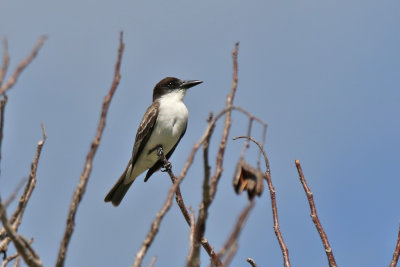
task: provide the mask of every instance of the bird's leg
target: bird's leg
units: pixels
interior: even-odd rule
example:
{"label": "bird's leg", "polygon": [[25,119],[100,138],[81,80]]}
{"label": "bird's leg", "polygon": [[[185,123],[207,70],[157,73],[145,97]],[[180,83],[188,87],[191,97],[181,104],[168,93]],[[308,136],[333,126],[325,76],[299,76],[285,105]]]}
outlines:
{"label": "bird's leg", "polygon": [[163,172],[170,171],[172,169],[172,165],[167,159],[164,154],[163,149],[161,145],[159,145],[157,149],[157,154],[162,162],[163,162],[163,168],[165,168],[160,170]]}

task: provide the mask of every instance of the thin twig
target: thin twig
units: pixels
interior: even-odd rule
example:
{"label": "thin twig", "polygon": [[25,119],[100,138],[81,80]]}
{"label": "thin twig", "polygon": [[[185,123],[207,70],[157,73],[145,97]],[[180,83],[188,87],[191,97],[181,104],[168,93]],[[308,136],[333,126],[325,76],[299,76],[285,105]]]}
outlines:
{"label": "thin twig", "polygon": [[[175,193],[175,198],[178,205],[186,221],[189,226],[192,224],[190,215],[184,203],[184,202],[180,189],[179,185],[184,178],[186,176],[181,176],[177,179],[174,175],[170,169],[168,173],[171,179],[172,183],[179,183]],[[222,263],[219,258],[215,253],[212,247],[209,243],[207,239],[204,237],[202,237],[201,242],[202,245],[204,249],[205,249],[212,261],[217,263],[217,266],[223,266]],[[193,157],[195,153],[193,153],[192,155]],[[190,160],[189,158],[188,161]]]}
{"label": "thin twig", "polygon": [[223,258],[226,253],[227,255],[226,259],[224,263],[228,267],[229,263],[235,254],[236,250],[231,248],[234,248],[238,243],[238,239],[242,229],[251,211],[255,204],[255,201],[250,201],[249,203],[241,213],[237,220],[236,224],[232,232],[222,248],[218,254],[220,258]]}
{"label": "thin twig", "polygon": [[230,248],[228,252],[225,260],[224,263],[225,266],[229,266],[232,260],[238,249],[238,243],[237,241],[233,243]]}
{"label": "thin twig", "polygon": [[251,266],[254,267],[258,267],[255,261],[251,258],[247,258],[246,260],[249,264],[250,263]]}
{"label": "thin twig", "polygon": [[210,192],[211,200],[213,200],[215,196],[217,188],[217,185],[222,173],[223,167],[222,168],[223,163],[224,155],[225,150],[230,129],[232,120],[231,119],[231,107],[233,106],[233,102],[235,94],[237,88],[238,78],[238,66],[237,57],[238,53],[239,43],[236,43],[234,51],[232,52],[233,62],[233,78],[231,91],[227,98],[226,103],[226,107],[227,111],[225,115],[225,121],[223,130],[223,134],[221,139],[216,161],[216,170],[211,180],[211,185]]}
{"label": "thin twig", "polygon": [[265,127],[269,126],[268,125],[266,122],[259,118],[255,116],[245,109],[243,107],[237,106],[233,105],[235,106],[232,106],[232,109],[239,111],[246,115],[248,118],[252,118],[254,120],[258,122]]}
{"label": "thin twig", "polygon": [[[4,259],[3,260],[1,267],[4,267],[13,260],[15,259],[15,260],[14,266],[19,266],[19,262],[20,256],[18,252]],[[27,242],[30,244],[34,243],[33,242],[33,238],[32,238]]]}
{"label": "thin twig", "polygon": [[0,88],[0,95],[3,95],[6,91],[10,89],[14,86],[18,79],[20,74],[29,64],[36,56],[38,52],[44,43],[47,37],[45,36],[41,36],[43,37],[40,37],[34,48],[27,58],[22,61],[18,66],[17,68],[11,76]]}
{"label": "thin twig", "polygon": [[[138,253],[136,254],[134,262],[132,266],[137,267],[141,266],[143,259],[146,254],[148,249],[151,245],[157,233],[158,233],[159,227],[163,218],[172,205],[172,201],[174,194],[183,178],[182,177],[175,182],[171,187],[168,194],[167,198],[163,206],[157,214],[156,217],[152,223],[150,230],[147,235]],[[164,162],[164,166],[169,165],[164,153],[160,149],[161,154],[160,156]],[[166,169],[170,176],[174,176],[170,168]]]}
{"label": "thin twig", "polygon": [[[242,149],[240,158],[243,159],[244,157],[245,152],[248,147],[249,149],[250,141],[247,139],[244,144]],[[249,122],[248,127],[247,136],[251,136],[251,134],[252,124],[254,120],[253,116],[250,116],[249,118]]]}
{"label": "thin twig", "polygon": [[195,225],[194,230],[194,237],[191,241],[191,249],[188,257],[187,264],[188,267],[195,267],[200,265],[200,246],[202,238],[205,232],[205,225],[208,215],[208,208],[211,203],[210,194],[210,187],[209,183],[210,177],[210,169],[208,157],[209,153],[209,143],[211,135],[213,128],[212,128],[209,135],[207,135],[203,144],[203,155],[204,169],[203,192],[203,198],[199,208],[199,212],[197,221],[192,223]]}
{"label": "thin twig", "polygon": [[5,267],[8,263],[15,259],[19,256],[18,252],[6,258],[2,261],[1,267]]}
{"label": "thin twig", "polygon": [[3,45],[4,49],[3,54],[3,62],[2,66],[0,70],[0,88],[1,88],[3,81],[8,69],[9,63],[10,58],[8,52],[8,42],[6,37],[4,37],[3,40]]}
{"label": "thin twig", "polygon": [[3,134],[4,122],[5,114],[4,116],[5,110],[5,108],[8,98],[6,94],[5,95],[4,93],[3,98],[0,102],[0,161],[2,157],[2,146]]}
{"label": "thin twig", "polygon": [[[241,112],[250,118],[258,122],[263,126],[262,143],[261,143],[263,148],[264,147],[266,139],[266,134],[268,125],[266,122],[250,113],[250,112],[239,106],[233,106],[232,108]],[[257,162],[257,168],[260,169],[260,163],[261,155],[261,151],[259,151]],[[250,136],[250,134],[247,135]]]}
{"label": "thin twig", "polygon": [[[29,177],[23,193],[20,198],[16,209],[13,214],[9,222],[12,225],[13,231],[17,232],[23,216],[26,207],[30,199],[32,193],[35,187],[37,179],[36,174],[39,160],[42,149],[47,137],[45,129],[44,124],[42,124],[42,130],[43,138],[38,143],[35,156],[33,160],[31,165],[31,169]],[[7,236],[6,238],[0,241],[0,251],[2,252],[6,251],[8,247],[8,243],[11,241],[11,237]],[[0,236],[7,231],[4,226],[0,231]]]}
{"label": "thin twig", "polygon": [[6,215],[5,208],[3,204],[0,199],[0,218],[9,238],[12,240],[17,251],[22,257],[28,266],[35,267],[39,267],[43,266],[43,265],[39,257],[33,249],[29,244],[29,242],[24,239],[21,235],[18,235],[13,226],[8,219]]}
{"label": "thin twig", "polygon": [[392,260],[390,264],[390,267],[396,267],[399,259],[400,251],[400,227],[399,225],[399,229],[397,242],[395,250],[393,254],[393,256]]}
{"label": "thin twig", "polygon": [[21,258],[19,254],[15,260],[14,267],[20,267],[20,260]]}
{"label": "thin twig", "polygon": [[213,248],[209,243],[207,239],[204,236],[201,241],[201,243],[206,251],[210,257],[212,263],[217,266],[224,266],[222,262],[220,260],[218,256],[215,252]]}
{"label": "thin twig", "polygon": [[185,176],[187,176],[186,175],[194,160],[195,155],[200,147],[205,141],[212,133],[215,127],[218,120],[226,113],[231,110],[235,110],[241,112],[248,117],[253,116],[254,120],[258,122],[263,125],[266,130],[267,123],[262,120],[254,116],[249,112],[243,108],[239,106],[231,106],[230,108],[226,108],[219,112],[209,123],[206,129],[201,137],[198,142],[194,145],[190,154],[180,174],[180,177]]}
{"label": "thin twig", "polygon": [[158,257],[154,256],[151,261],[149,265],[149,267],[153,267],[155,262],[157,258]]}
{"label": "thin twig", "polygon": [[200,248],[201,238],[205,231],[205,226],[208,215],[208,209],[216,193],[217,185],[222,173],[222,167],[224,155],[231,124],[231,111],[235,94],[237,88],[238,74],[237,76],[238,70],[237,58],[239,43],[236,43],[234,51],[232,52],[233,62],[233,78],[231,91],[226,100],[226,109],[224,129],[220,144],[216,162],[216,171],[211,179],[211,187],[209,184],[210,177],[208,159],[208,143],[215,124],[211,123],[208,128],[203,142],[204,147],[204,160],[205,176],[203,184],[203,199],[200,205],[198,219],[196,223],[194,243],[192,244],[193,248],[193,252],[188,260],[188,267],[195,267],[200,265]]}
{"label": "thin twig", "polygon": [[251,137],[247,136],[239,136],[232,139],[235,140],[241,138],[247,138],[254,142],[258,146],[264,157],[265,162],[267,171],[266,169],[265,177],[267,181],[270,193],[270,196],[273,216],[274,226],[274,231],[281,249],[282,255],[283,255],[284,265],[285,267],[289,267],[290,266],[289,253],[288,249],[285,243],[282,235],[280,230],[276,200],[276,194],[275,189],[272,183],[270,168],[269,161],[265,151],[262,146],[258,141]]}
{"label": "thin twig", "polygon": [[8,205],[16,198],[19,191],[20,190],[27,180],[28,179],[24,178],[22,179],[21,179],[17,186],[14,190],[13,192],[7,199],[4,203],[5,208],[7,209]]}
{"label": "thin twig", "polygon": [[47,138],[46,130],[44,124],[41,124],[43,137],[38,143],[36,153],[33,161],[31,165],[31,169],[27,184],[25,188],[24,192],[20,198],[18,206],[16,210],[13,214],[11,220],[10,220],[13,225],[15,230],[17,230],[20,224],[26,207],[33,191],[35,187],[37,179],[36,175],[38,164],[39,159],[41,154],[42,148]]}
{"label": "thin twig", "polygon": [[311,217],[316,227],[322,241],[327,257],[329,264],[330,267],[335,267],[337,266],[333,253],[332,249],[328,240],[328,238],[320,222],[315,205],[313,198],[313,194],[311,190],[308,186],[301,167],[300,162],[301,161],[297,160],[295,162],[297,170],[298,170],[299,177],[302,184],[308,200],[311,212]]}
{"label": "thin twig", "polygon": [[[261,147],[264,147],[266,140],[267,127],[268,125],[266,124],[264,125],[263,126],[263,131],[262,140],[263,140],[261,145],[263,146]],[[261,155],[261,150],[259,150],[257,162],[257,168],[260,169]]]}
{"label": "thin twig", "polygon": [[92,168],[93,159],[100,143],[100,142],[106,122],[106,118],[109,106],[113,96],[117,88],[121,78],[120,69],[124,47],[123,36],[122,30],[120,33],[118,55],[117,61],[115,67],[114,78],[110,89],[103,102],[100,118],[95,137],[91,144],[91,146],[87,155],[83,170],[78,184],[75,190],[69,209],[65,231],[59,250],[56,265],[58,267],[64,266],[65,258],[68,246],[74,229],[76,212],[79,205],[85,192]]}
{"label": "thin twig", "polygon": [[[193,252],[194,248],[193,246],[194,242],[195,234],[195,219],[194,212],[193,210],[189,208],[190,212],[190,218],[191,222],[190,229],[190,245],[189,252],[187,258],[187,262],[189,262],[192,257]],[[187,266],[189,265],[188,263]]]}

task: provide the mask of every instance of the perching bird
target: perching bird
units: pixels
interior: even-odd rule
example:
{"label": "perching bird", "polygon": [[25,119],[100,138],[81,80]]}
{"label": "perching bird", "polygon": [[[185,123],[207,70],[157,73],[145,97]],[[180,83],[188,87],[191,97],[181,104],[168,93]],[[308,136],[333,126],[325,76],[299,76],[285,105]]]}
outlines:
{"label": "perching bird", "polygon": [[186,90],[203,82],[198,80],[191,80],[185,81],[172,77],[163,78],[154,88],[153,93],[153,102],[148,108],[138,128],[133,149],[132,156],[124,172],[113,187],[106,196],[104,200],[106,203],[111,201],[114,206],[118,206],[133,182],[140,174],[147,170],[145,181],[155,172],[160,169],[163,165],[157,154],[160,147],[168,160],[183,136],[187,128],[188,112],[187,108],[183,102]]}

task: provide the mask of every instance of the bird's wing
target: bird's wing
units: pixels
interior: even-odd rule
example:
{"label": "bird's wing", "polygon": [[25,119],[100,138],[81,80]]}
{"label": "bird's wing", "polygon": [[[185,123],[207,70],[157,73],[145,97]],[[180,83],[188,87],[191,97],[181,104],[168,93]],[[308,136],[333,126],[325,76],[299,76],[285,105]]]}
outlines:
{"label": "bird's wing", "polygon": [[[148,170],[148,171],[144,180],[146,183],[147,181],[153,173],[157,171],[163,166],[163,162],[159,160]],[[166,158],[169,159],[173,153],[180,141],[184,135],[186,131],[187,127],[187,122],[185,126],[185,127],[179,139],[171,150],[167,153]]]}
{"label": "bird's wing", "polygon": [[151,135],[155,125],[158,116],[159,108],[159,104],[160,103],[156,102],[148,108],[139,126],[136,136],[132,154],[132,160],[131,162],[132,166],[132,170],[138,158],[143,150]]}

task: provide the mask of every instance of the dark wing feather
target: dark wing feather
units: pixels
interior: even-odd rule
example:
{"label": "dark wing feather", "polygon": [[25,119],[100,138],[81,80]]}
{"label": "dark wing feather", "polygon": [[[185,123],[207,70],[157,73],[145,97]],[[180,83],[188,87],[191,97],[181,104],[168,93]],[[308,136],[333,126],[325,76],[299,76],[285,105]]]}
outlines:
{"label": "dark wing feather", "polygon": [[[148,171],[144,180],[146,183],[147,181],[153,173],[157,171],[163,166],[163,162],[159,160],[148,170]],[[187,127],[187,122],[185,126],[185,127],[178,141],[171,150],[167,153],[166,158],[169,159],[173,153],[180,141],[184,135],[186,131]]]}
{"label": "dark wing feather", "polygon": [[158,102],[154,102],[146,111],[146,112],[139,126],[136,136],[132,154],[132,170],[137,160],[144,148],[150,137],[155,125],[158,116],[159,108],[159,104]]}

